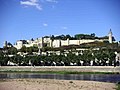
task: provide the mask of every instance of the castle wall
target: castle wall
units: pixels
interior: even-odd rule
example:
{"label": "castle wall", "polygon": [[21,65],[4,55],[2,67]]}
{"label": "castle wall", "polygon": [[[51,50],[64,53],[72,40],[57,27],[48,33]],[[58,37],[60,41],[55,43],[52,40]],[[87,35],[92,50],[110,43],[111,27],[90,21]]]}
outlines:
{"label": "castle wall", "polygon": [[80,45],[80,44],[79,40],[69,40],[69,45]]}
{"label": "castle wall", "polygon": [[68,46],[68,41],[66,40],[61,40],[61,46]]}
{"label": "castle wall", "polygon": [[95,42],[97,40],[88,40],[82,39],[84,40],[79,40],[80,44],[86,43]]}
{"label": "castle wall", "polygon": [[62,46],[75,45],[79,45],[84,43],[88,43],[98,41],[99,42],[103,42],[104,40],[95,39],[93,40],[88,39],[86,40],[87,39],[79,40],[68,40],[70,39],[64,40],[53,40],[53,41],[49,38],[39,38],[33,41],[29,40],[27,40],[27,42],[28,44],[23,44],[23,42],[21,41],[17,41],[16,45],[13,46],[17,48],[17,49],[21,49],[23,45],[27,46],[25,47],[39,46],[37,47],[42,48],[44,44],[47,44],[48,47],[53,47],[53,48]]}
{"label": "castle wall", "polygon": [[14,44],[14,46],[15,48],[20,49],[23,47],[23,42],[22,41],[17,41],[15,46]]}
{"label": "castle wall", "polygon": [[49,38],[45,38],[43,39],[44,43],[49,43],[51,39]]}
{"label": "castle wall", "polygon": [[54,40],[53,43],[53,47],[60,47],[61,45],[61,44],[60,40]]}

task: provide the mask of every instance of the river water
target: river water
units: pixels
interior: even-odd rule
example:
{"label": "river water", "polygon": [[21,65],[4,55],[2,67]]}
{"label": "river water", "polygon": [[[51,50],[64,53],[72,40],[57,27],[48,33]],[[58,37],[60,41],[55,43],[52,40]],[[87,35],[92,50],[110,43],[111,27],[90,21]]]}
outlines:
{"label": "river water", "polygon": [[117,83],[115,82],[120,82],[120,74],[49,74],[35,73],[0,73],[0,79],[16,79],[20,78],[18,79],[23,78],[31,78],[29,79],[34,78],[35,78],[39,79],[37,78],[42,79],[52,79],[67,80],[84,80],[95,81],[108,82]]}

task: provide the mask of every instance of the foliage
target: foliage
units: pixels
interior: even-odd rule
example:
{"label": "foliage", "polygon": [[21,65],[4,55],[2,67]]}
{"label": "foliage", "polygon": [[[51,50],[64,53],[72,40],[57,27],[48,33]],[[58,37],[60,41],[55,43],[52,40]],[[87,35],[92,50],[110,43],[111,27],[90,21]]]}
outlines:
{"label": "foliage", "polygon": [[10,47],[6,50],[8,50],[8,54],[13,55],[13,54],[17,54],[17,49],[14,47]]}
{"label": "foliage", "polygon": [[120,83],[118,81],[117,88],[116,90],[120,90]]}
{"label": "foliage", "polygon": [[18,51],[26,53],[31,54],[34,52],[38,52],[38,47],[32,46],[34,47],[28,47],[24,46]]}
{"label": "foliage", "polygon": [[56,36],[52,35],[51,38],[52,40],[56,39],[67,40],[69,38],[70,39],[74,39],[76,38],[69,35],[70,34],[64,35],[63,34],[61,35]]}
{"label": "foliage", "polygon": [[[88,50],[82,51],[82,53],[75,50],[71,51],[70,50],[68,54],[67,52],[67,56],[64,55],[65,52],[61,52],[61,54],[60,55],[52,54],[44,56],[45,55],[36,56],[38,55],[27,55],[25,56],[15,55],[12,57],[8,57],[6,53],[6,57],[3,52],[0,52],[1,53],[0,56],[0,65],[7,65],[7,62],[10,61],[16,64],[17,65],[21,65],[25,66],[23,65],[42,66],[53,66],[58,65],[56,66],[61,66],[66,65],[64,66],[74,65],[78,65],[78,66],[82,65],[80,61],[83,61],[83,65],[86,66],[87,66],[91,65],[91,61],[95,62],[92,64],[94,65],[107,66],[106,61],[109,61],[109,65],[111,65],[115,64],[115,56],[116,56],[114,52],[115,51],[109,50],[106,49],[106,50],[100,49],[102,50],[97,51],[99,50]],[[75,54],[75,52],[78,52],[78,55]]]}
{"label": "foliage", "polygon": [[95,33],[90,34],[92,35],[84,34],[76,34],[75,37],[77,39],[96,39],[98,37],[95,37]]}
{"label": "foliage", "polygon": [[4,53],[0,51],[0,65],[2,66],[3,64],[3,66],[7,65],[7,63],[9,59],[9,57],[5,55],[4,54]]}
{"label": "foliage", "polygon": [[23,46],[20,50],[20,52],[22,52],[26,53],[26,48],[27,50],[26,46]]}
{"label": "foliage", "polygon": [[[27,47],[23,46],[20,50],[17,50],[17,49],[13,47],[9,47],[1,49],[0,52],[0,65],[7,65],[8,60],[9,61],[15,63],[15,65],[24,65],[41,66],[66,66],[75,65],[80,66],[82,65],[87,66],[91,65],[91,62],[93,62],[92,66],[93,65],[100,66],[104,66],[108,65],[113,66],[111,65],[116,65],[115,57],[116,57],[115,53],[113,52],[118,51],[119,51],[119,47],[118,43],[113,43],[111,44],[107,42],[95,42],[93,43],[89,43],[78,45],[63,46],[58,48],[45,47],[41,49],[41,52],[44,52],[48,55],[35,55],[34,52],[37,53],[38,53],[39,50],[38,47],[32,46],[34,47]],[[67,38],[65,37],[70,38],[71,36],[69,35],[65,35],[67,36],[62,35],[58,37]],[[26,54],[24,55],[23,53],[23,57],[22,55],[17,55],[17,51],[18,53],[19,51]],[[86,49],[88,50],[81,51],[77,51],[78,48]],[[56,55],[56,51],[59,51],[60,55]],[[89,36],[95,37],[94,33]],[[13,55],[12,57],[8,57],[9,55]],[[109,64],[105,62],[109,61]],[[98,49],[99,50],[94,50],[94,49]],[[52,52],[53,53],[48,53],[48,52]],[[53,36],[52,36],[53,38],[55,37]],[[77,52],[77,56],[76,54]]]}

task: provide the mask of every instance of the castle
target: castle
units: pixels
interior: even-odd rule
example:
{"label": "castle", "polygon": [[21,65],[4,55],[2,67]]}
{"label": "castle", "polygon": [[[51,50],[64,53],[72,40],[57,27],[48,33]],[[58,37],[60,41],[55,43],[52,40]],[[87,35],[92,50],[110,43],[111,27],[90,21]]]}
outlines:
{"label": "castle", "polygon": [[[79,45],[84,43],[97,42],[95,41],[100,42],[108,41],[110,43],[114,42],[113,41],[112,37],[112,33],[111,28],[108,35],[108,36],[107,40],[106,38],[96,39],[84,39],[70,40],[68,37],[66,40],[56,39],[52,40],[54,39],[51,39],[51,37],[46,37],[38,38],[34,40],[18,40],[14,46],[15,48],[20,49],[24,46],[28,47],[37,46],[39,48],[43,48],[44,46],[56,48],[63,46],[75,45]],[[6,45],[6,42],[5,43]]]}

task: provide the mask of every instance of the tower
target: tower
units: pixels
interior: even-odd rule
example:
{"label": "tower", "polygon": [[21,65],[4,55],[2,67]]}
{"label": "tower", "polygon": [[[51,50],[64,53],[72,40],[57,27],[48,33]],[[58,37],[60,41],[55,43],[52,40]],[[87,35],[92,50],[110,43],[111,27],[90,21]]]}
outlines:
{"label": "tower", "polygon": [[108,34],[109,39],[109,43],[112,43],[113,39],[112,41],[112,31],[111,28]]}
{"label": "tower", "polygon": [[50,39],[50,47],[53,47],[53,40]]}
{"label": "tower", "polygon": [[44,46],[44,37],[42,37],[41,46],[42,49]]}
{"label": "tower", "polygon": [[69,38],[67,38],[67,44],[69,47]]}
{"label": "tower", "polygon": [[5,41],[3,45],[3,47],[7,47],[7,41]]}

